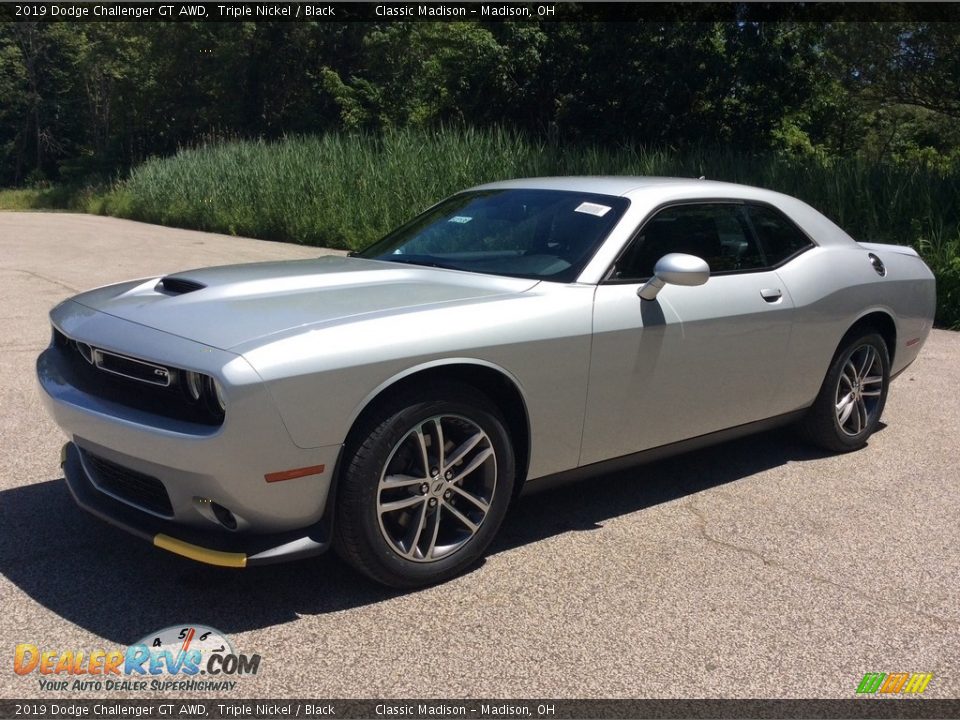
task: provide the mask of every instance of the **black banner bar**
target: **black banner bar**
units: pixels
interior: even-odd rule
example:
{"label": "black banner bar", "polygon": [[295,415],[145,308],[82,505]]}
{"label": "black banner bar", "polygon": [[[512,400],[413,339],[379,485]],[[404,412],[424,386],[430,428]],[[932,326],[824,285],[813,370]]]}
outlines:
{"label": "black banner bar", "polygon": [[888,718],[895,719],[960,718],[960,700],[888,698],[871,697],[834,700],[560,700],[538,699],[512,700],[211,700],[0,700],[0,717],[51,720],[119,718],[155,718],[173,720],[243,720],[285,718],[320,720],[327,718],[391,718],[395,720],[412,720],[416,718],[476,718],[480,720],[538,718],[562,719],[677,718],[755,719],[804,718]]}
{"label": "black banner bar", "polygon": [[550,22],[736,21],[751,22],[780,21],[812,22],[903,21],[960,21],[960,3],[947,2],[889,3],[867,2],[825,2],[803,3],[775,2],[489,2],[260,2],[177,2],[149,1],[119,2],[46,1],[39,2],[0,2],[0,21],[27,22],[123,21],[170,22],[214,22],[259,21],[308,22],[472,21],[493,22],[504,20]]}

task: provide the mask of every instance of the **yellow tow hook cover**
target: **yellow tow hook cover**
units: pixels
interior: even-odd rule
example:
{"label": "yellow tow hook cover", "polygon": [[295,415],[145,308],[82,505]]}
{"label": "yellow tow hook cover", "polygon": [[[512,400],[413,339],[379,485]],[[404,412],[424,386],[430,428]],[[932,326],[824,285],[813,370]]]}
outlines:
{"label": "yellow tow hook cover", "polygon": [[168,551],[199,562],[222,567],[245,568],[247,563],[247,556],[243,553],[234,553],[214,550],[198,546],[160,533],[154,537],[153,542],[155,546]]}

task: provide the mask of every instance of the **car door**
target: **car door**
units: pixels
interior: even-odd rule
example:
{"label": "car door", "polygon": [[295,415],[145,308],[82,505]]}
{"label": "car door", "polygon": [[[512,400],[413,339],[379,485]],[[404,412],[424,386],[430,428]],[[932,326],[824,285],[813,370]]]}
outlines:
{"label": "car door", "polygon": [[[593,341],[580,465],[617,457],[770,417],[778,384],[786,381],[781,372],[789,340],[793,306],[788,291],[758,245],[744,205],[735,201],[676,204],[656,211],[643,225],[611,271],[609,280],[597,286],[594,300]],[[659,258],[670,252],[685,252],[706,260],[712,271],[705,285],[690,287],[666,284],[654,300],[642,300],[637,294]]]}

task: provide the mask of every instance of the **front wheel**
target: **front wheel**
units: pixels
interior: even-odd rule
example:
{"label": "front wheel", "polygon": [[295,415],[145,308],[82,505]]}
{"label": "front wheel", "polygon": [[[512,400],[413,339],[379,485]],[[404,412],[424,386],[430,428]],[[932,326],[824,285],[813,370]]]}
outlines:
{"label": "front wheel", "polygon": [[415,587],[439,582],[459,574],[483,553],[499,528],[513,492],[514,460],[510,440],[498,411],[481,395],[467,386],[442,384],[420,397],[407,395],[385,406],[365,423],[346,463],[338,491],[335,526],[335,545],[342,558],[377,581],[395,587]]}
{"label": "front wheel", "polygon": [[842,345],[835,356],[816,400],[801,423],[801,428],[811,441],[826,449],[837,452],[846,452],[863,447],[877,426],[885,404],[889,385],[890,363],[886,343],[878,333],[865,333],[849,340]]}

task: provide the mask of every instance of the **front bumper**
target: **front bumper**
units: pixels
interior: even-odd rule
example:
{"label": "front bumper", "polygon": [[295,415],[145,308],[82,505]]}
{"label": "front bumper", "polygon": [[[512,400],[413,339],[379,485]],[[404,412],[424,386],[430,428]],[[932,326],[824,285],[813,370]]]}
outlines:
{"label": "front bumper", "polygon": [[126,347],[165,366],[189,369],[220,378],[225,389],[229,408],[223,423],[214,427],[160,414],[155,408],[139,407],[136,389],[121,397],[99,393],[100,387],[78,382],[73,359],[55,341],[36,360],[41,400],[69,440],[63,459],[64,473],[73,496],[83,508],[156,545],[197,560],[230,566],[270,562],[319,552],[329,544],[324,527],[332,481],[341,446],[299,448],[292,441],[261,378],[241,356],[89,310],[68,301],[53,312],[54,324],[66,338],[121,353]]}
{"label": "front bumper", "polygon": [[[54,323],[68,338],[119,352],[134,347],[137,354],[167,366],[185,368],[218,377],[226,390],[229,408],[223,424],[215,427],[162,416],[137,406],[137,398],[127,405],[84,388],[76,380],[68,358],[52,344],[36,361],[42,400],[54,421],[82,451],[160,482],[170,502],[160,509],[140,504],[138,508],[184,525],[207,529],[220,526],[207,510],[206,501],[217,503],[235,515],[237,532],[276,533],[311,526],[323,516],[340,448],[336,445],[303,449],[293,443],[262,380],[242,357],[94,311],[84,311],[73,303],[64,303],[53,312]],[[318,474],[273,483],[269,478],[293,469],[319,467]],[[94,472],[93,483],[102,492],[107,490]]]}
{"label": "front bumper", "polygon": [[232,535],[185,526],[143,513],[99,491],[93,484],[83,465],[80,450],[74,443],[66,443],[61,453],[61,464],[68,488],[79,506],[94,515],[158,547],[193,560],[213,565],[236,568],[292,560],[319,554],[327,550],[330,544],[330,525],[322,519],[311,527],[300,530],[264,535]]}

